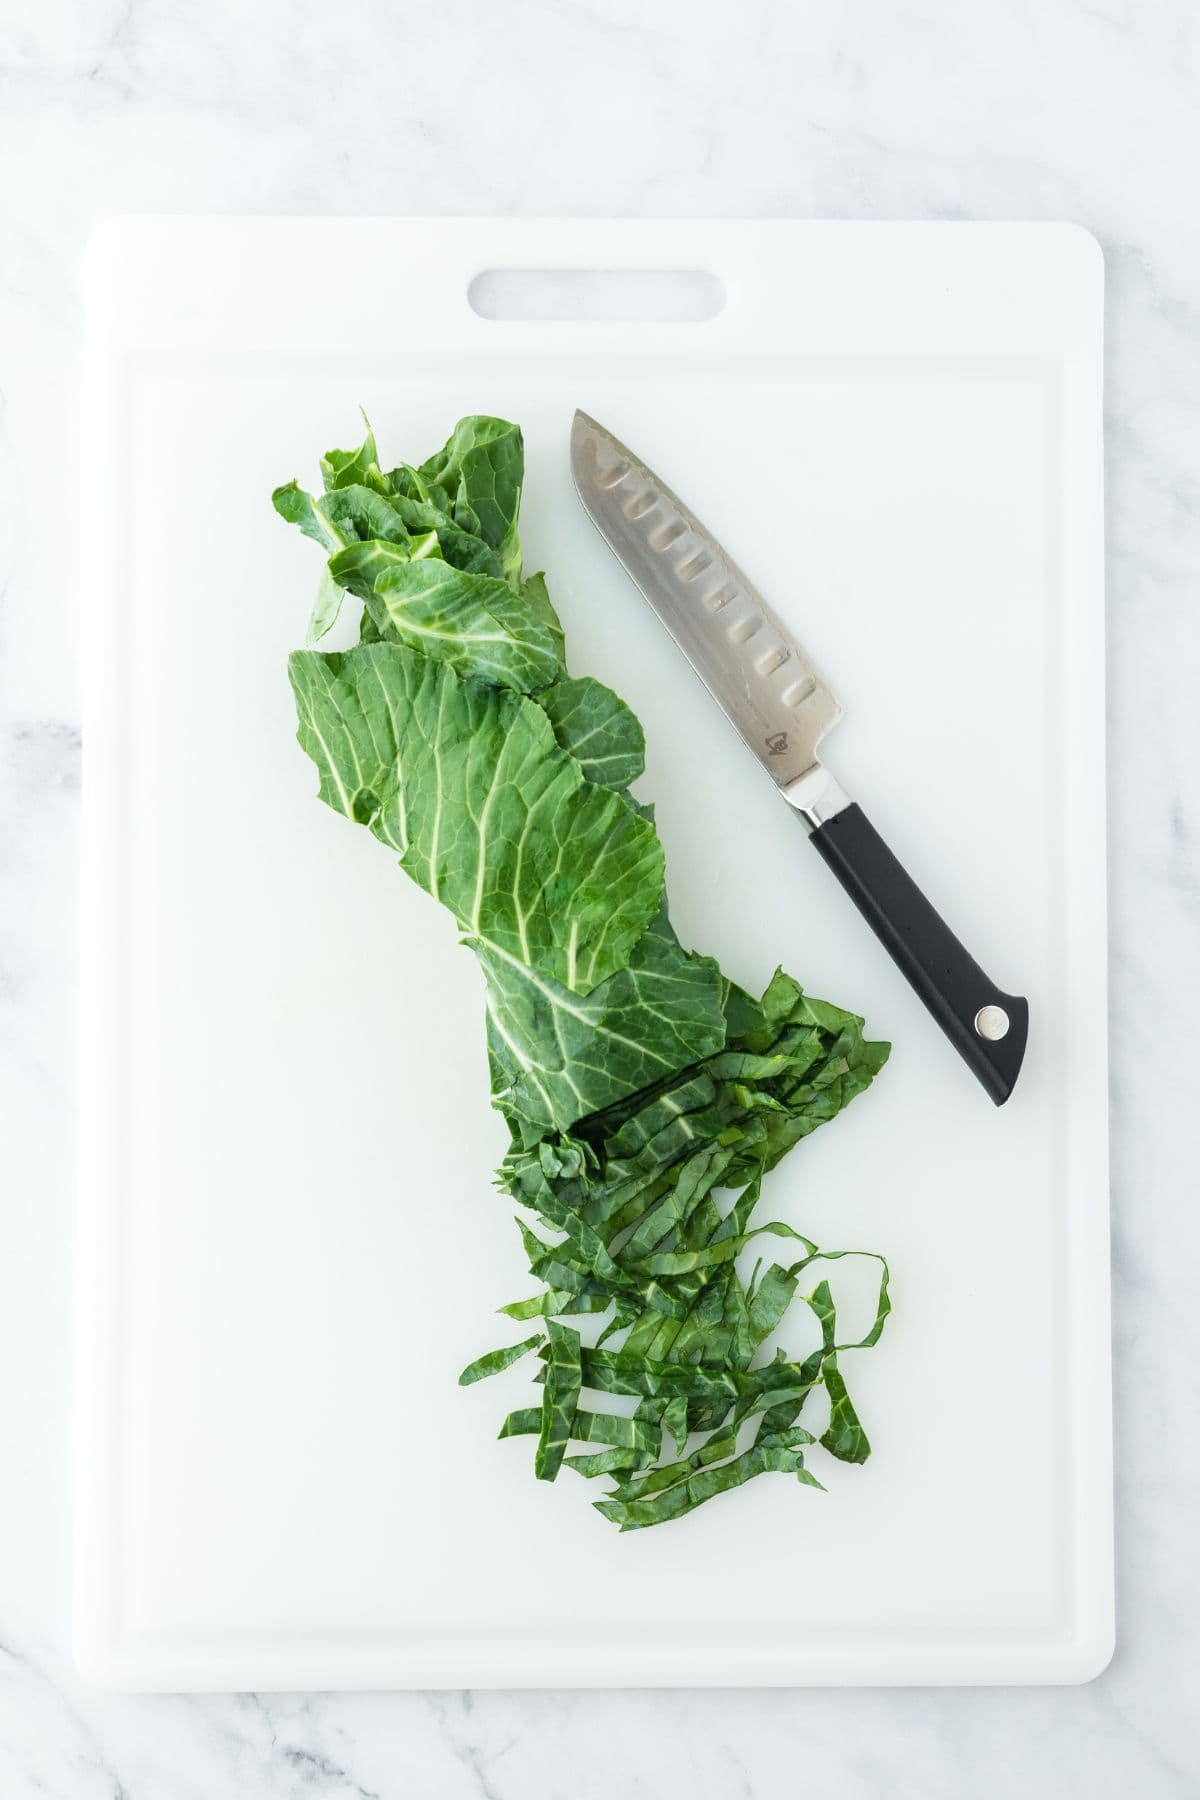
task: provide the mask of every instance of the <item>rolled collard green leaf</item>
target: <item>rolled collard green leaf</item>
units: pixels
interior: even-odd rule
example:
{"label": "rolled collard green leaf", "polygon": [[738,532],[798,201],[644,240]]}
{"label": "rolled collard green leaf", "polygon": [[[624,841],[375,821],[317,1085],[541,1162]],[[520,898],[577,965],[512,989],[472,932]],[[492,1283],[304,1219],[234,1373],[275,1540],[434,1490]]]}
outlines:
{"label": "rolled collard green leaf", "polygon": [[356,483],[348,483],[326,493],[319,502],[322,512],[335,523],[346,546],[365,541],[389,542],[403,546],[414,535],[429,535],[429,531],[413,532],[393,497],[375,487],[369,487]]}
{"label": "rolled collard green leaf", "polygon": [[[442,557],[457,569],[500,577],[514,577],[519,571],[519,548],[515,527],[515,509],[520,493],[520,436],[515,441],[517,484],[513,494],[508,479],[514,460],[513,428],[501,421],[463,421],[457,434],[456,467],[461,475],[462,451],[468,450],[467,489],[475,494],[485,514],[499,524],[501,516],[488,508],[487,482],[492,459],[503,466],[500,476],[501,506],[514,503],[496,548],[479,533],[478,514],[467,504],[464,514],[466,529],[450,515],[451,499],[443,487],[404,466],[385,476],[379,468],[374,437],[369,428],[364,442],[353,450],[331,450],[320,460],[325,492],[318,501],[293,482],[275,490],[275,509],[332,553],[357,540],[376,539],[403,543],[407,536],[435,533]],[[561,633],[542,584],[532,592],[530,607],[550,628],[550,644],[556,663],[562,656]],[[337,612],[327,593],[322,606],[322,627],[309,635],[312,642],[327,631]],[[494,443],[469,443],[471,437],[484,438],[490,429]]]}
{"label": "rolled collard green leaf", "polygon": [[334,580],[364,600],[378,634],[447,664],[465,677],[525,694],[554,682],[559,665],[551,634],[517,592],[501,579],[456,568],[443,560],[437,533],[429,532],[391,542],[378,538],[354,542],[330,558],[329,571]]}
{"label": "rolled collard green leaf", "polygon": [[473,680],[529,694],[555,681],[560,669],[551,634],[519,594],[499,578],[454,568],[439,558],[403,568],[393,567],[378,573],[372,590],[363,596],[379,631],[445,662]]}
{"label": "rolled collard green leaf", "polygon": [[547,1323],[548,1336],[546,1373],[540,1430],[534,1463],[534,1475],[541,1480],[555,1480],[571,1435],[582,1384],[580,1337],[577,1331],[550,1318]]}
{"label": "rolled collard green leaf", "polygon": [[[364,540],[375,544],[380,559],[390,550],[391,560],[412,560],[441,552],[439,537],[429,531],[415,537],[391,500],[374,489],[354,484],[330,490],[316,499],[293,482],[274,491],[273,504],[282,517],[295,524],[330,553],[308,634],[309,644],[319,641],[334,626],[340,613],[344,590],[354,585],[346,576],[345,570],[357,571]],[[339,556],[349,557],[350,563],[332,567]]]}
{"label": "rolled collard green leaf", "polygon": [[[504,569],[499,555],[480,539],[460,529],[447,513],[430,504],[354,483],[329,491],[316,500],[293,482],[275,492],[275,509],[332,551],[359,541],[383,541],[403,544],[408,537],[435,535],[444,561],[462,570],[501,577]],[[545,611],[536,596],[527,603],[539,615]],[[561,660],[561,643],[556,652]]]}
{"label": "rolled collard green leaf", "polygon": [[625,789],[644,772],[645,733],[635,715],[613,691],[591,677],[558,680],[537,697],[549,717],[558,744],[578,759],[588,780],[618,790]]}
{"label": "rolled collard green leaf", "polygon": [[500,556],[476,536],[462,530],[445,511],[432,504],[389,491],[352,484],[324,496],[321,509],[336,522],[347,542],[377,540],[403,543],[407,537],[435,536],[444,561],[459,569],[501,578],[504,572]]}
{"label": "rolled collard green leaf", "polygon": [[328,575],[343,589],[349,591],[365,601],[374,595],[376,580],[402,565],[406,567],[415,561],[440,559],[440,545],[436,533],[428,532],[395,540],[376,538],[356,540],[331,557],[328,566]]}
{"label": "rolled collard green leaf", "polygon": [[[436,509],[393,497],[392,503],[413,536],[433,532],[437,540],[442,558],[448,564],[465,572],[503,578],[504,568],[500,557],[479,539],[459,529],[449,517]],[[550,634],[552,648],[557,662],[562,663],[561,632],[557,638],[551,629]],[[540,610],[526,598],[526,603],[536,618],[541,618]]]}
{"label": "rolled collard green leaf", "polygon": [[[745,1082],[749,1080],[770,1080],[797,1073],[797,1059],[785,1050],[771,1055],[758,1055],[742,1052],[732,1052],[712,1058],[708,1072],[715,1079]],[[816,1033],[811,1033],[806,1048],[810,1048],[813,1056],[819,1054],[820,1040]]]}
{"label": "rolled collard green leaf", "polygon": [[709,1144],[723,1131],[725,1120],[714,1111],[716,1088],[709,1070],[710,1056],[703,1067],[683,1072],[634,1110],[634,1100],[630,1098],[595,1123],[605,1134],[607,1178],[612,1182],[645,1177],[668,1166],[677,1159]]}
{"label": "rolled collard green leaf", "polygon": [[626,1094],[712,1052],[724,1037],[716,963],[684,952],[664,921],[659,921],[636,942],[626,966],[583,998],[510,955],[500,954],[482,942],[473,943],[488,982],[488,1035],[494,1101],[511,1121],[521,1141],[535,1144],[545,1130],[563,1129]]}
{"label": "rolled collard green leaf", "polygon": [[506,421],[481,415],[460,419],[443,450],[420,466],[421,478],[448,494],[455,523],[479,536],[492,548],[499,550],[506,565],[519,568],[520,556],[515,530],[524,474],[523,440],[518,427]]}
{"label": "rolled collard green leaf", "polygon": [[420,470],[407,463],[402,463],[385,473],[384,479],[389,495],[416,503],[432,505],[448,517],[451,502],[447,491],[422,474]]}
{"label": "rolled collard green leaf", "polygon": [[289,664],[300,718],[299,740],[318,767],[321,798],[395,848],[411,877],[450,909],[487,966],[519,970],[521,982],[560,984],[570,1007],[628,961],[660,903],[663,855],[654,831],[616,795],[586,783],[575,761],[555,745],[547,718],[531,700],[459,680],[447,666],[397,644],[379,643],[337,653],[295,652]]}

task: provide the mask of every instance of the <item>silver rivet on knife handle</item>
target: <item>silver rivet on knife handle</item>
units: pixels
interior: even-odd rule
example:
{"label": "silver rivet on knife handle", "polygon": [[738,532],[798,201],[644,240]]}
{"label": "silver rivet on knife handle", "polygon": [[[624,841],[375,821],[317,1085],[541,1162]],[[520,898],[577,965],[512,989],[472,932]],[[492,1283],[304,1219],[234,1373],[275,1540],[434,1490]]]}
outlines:
{"label": "silver rivet on knife handle", "polygon": [[991,1004],[983,1007],[977,1012],[974,1021],[974,1027],[978,1035],[987,1041],[998,1042],[1007,1035],[1011,1023],[1008,1013],[998,1005]]}

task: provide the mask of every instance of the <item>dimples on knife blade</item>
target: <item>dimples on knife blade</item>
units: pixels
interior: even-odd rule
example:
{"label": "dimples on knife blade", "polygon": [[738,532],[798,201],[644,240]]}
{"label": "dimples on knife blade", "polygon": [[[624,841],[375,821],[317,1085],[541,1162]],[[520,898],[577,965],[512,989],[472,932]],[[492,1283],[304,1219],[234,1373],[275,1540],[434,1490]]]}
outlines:
{"label": "dimples on knife blade", "polygon": [[751,582],[686,506],[629,450],[588,415],[575,415],[571,444],[572,471],[585,508],[751,750],[784,793],[819,769],[816,746],[844,712],[839,699]]}

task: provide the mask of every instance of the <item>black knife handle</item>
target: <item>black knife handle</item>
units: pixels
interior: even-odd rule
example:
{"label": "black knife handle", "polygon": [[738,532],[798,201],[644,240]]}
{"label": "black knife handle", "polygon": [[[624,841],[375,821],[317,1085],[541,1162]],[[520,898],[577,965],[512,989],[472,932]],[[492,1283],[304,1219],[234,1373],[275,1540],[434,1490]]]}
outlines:
{"label": "black knife handle", "polygon": [[810,833],[812,842],[917,993],[997,1105],[1007,1101],[1020,1071],[1028,1035],[1028,1003],[1024,998],[1003,993],[981,969],[919,889],[856,803],[849,804]]}

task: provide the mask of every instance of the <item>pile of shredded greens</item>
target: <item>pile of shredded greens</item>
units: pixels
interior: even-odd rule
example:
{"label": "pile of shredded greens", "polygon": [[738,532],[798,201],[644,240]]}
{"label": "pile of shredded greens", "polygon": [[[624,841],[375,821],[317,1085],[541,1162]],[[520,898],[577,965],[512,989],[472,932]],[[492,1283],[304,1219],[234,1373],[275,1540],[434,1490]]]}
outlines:
{"label": "pile of shredded greens", "polygon": [[[541,575],[523,576],[517,526],[524,463],[520,429],[494,417],[467,417],[425,464],[382,470],[373,438],[321,459],[324,492],[314,497],[292,482],[274,492],[275,509],[320,545],[327,560],[309,635],[313,644],[334,624],[346,590],[363,603],[360,642],[344,652],[296,651],[289,661],[302,745],[318,768],[320,798],[390,846],[408,874],[451,910],[485,977],[492,1095],[512,1134],[497,1180],[529,1217],[517,1220],[539,1292],[500,1310],[538,1328],[523,1340],[479,1358],[460,1377],[467,1384],[536,1352],[541,1404],[509,1413],[499,1434],[535,1436],[534,1474],[551,1481],[562,1465],[616,1482],[596,1508],[625,1531],[668,1521],[767,1470],[819,1486],[804,1464],[813,1436],[798,1420],[811,1393],[824,1388],[830,1420],[819,1442],[838,1459],[863,1462],[870,1448],[841,1377],[839,1352],[876,1343],[889,1307],[884,1263],[874,1324],[857,1346],[841,1345],[828,1281],[801,1296],[820,1324],[821,1345],[801,1360],[759,1357],[814,1263],[834,1259],[785,1223],[752,1223],[763,1176],[803,1137],[838,1114],[880,1070],[889,1046],[864,1040],[860,1018],[809,996],[782,971],[757,1000],[724,977],[715,961],[682,948],[666,916],[663,854],[650,811],[628,792],[643,768],[643,731],[627,705],[596,679],[567,675],[562,631]],[[742,1279],[735,1259],[757,1237],[791,1243],[795,1253]],[[618,1414],[590,1402],[595,1394],[631,1397]],[[593,1314],[594,1348],[567,1319]]]}

